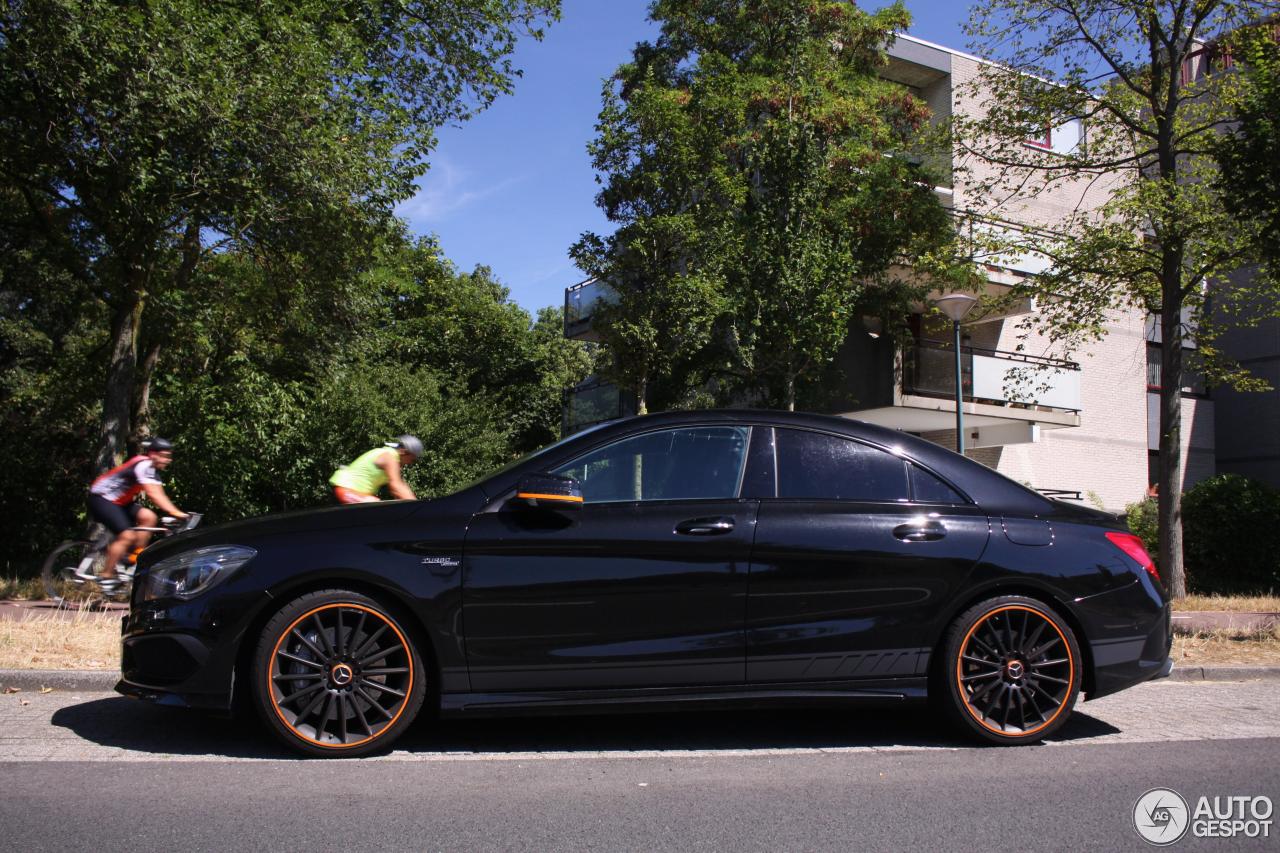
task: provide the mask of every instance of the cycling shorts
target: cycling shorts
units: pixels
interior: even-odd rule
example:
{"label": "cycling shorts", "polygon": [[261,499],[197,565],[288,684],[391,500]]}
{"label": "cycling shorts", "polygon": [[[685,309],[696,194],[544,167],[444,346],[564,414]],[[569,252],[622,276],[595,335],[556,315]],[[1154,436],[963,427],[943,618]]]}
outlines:
{"label": "cycling shorts", "polygon": [[378,502],[380,499],[375,496],[362,493],[340,486],[333,486],[333,494],[337,503],[345,505],[369,502]]}
{"label": "cycling shorts", "polygon": [[128,529],[137,525],[138,514],[141,508],[137,502],[131,502],[123,506],[115,503],[99,494],[88,493],[88,507],[90,517],[106,526],[112,533],[117,535]]}

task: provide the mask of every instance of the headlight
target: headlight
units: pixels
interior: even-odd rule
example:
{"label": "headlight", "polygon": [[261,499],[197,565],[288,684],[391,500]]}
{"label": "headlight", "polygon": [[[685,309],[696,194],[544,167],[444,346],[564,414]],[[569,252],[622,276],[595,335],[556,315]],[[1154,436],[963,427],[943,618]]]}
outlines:
{"label": "headlight", "polygon": [[162,598],[189,599],[215,586],[256,555],[256,550],[247,547],[229,545],[199,548],[158,562],[151,568],[146,577],[143,593],[143,600]]}

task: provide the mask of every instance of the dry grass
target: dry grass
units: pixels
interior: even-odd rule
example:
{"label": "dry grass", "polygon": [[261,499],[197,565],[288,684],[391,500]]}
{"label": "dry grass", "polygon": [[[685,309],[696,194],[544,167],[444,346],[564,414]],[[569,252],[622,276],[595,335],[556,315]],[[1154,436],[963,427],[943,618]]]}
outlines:
{"label": "dry grass", "polygon": [[41,614],[25,621],[0,620],[0,669],[118,669],[120,662],[120,614],[76,612],[69,615]]}
{"label": "dry grass", "polygon": [[0,577],[0,600],[39,600],[45,598],[45,592],[40,578],[26,578]]}
{"label": "dry grass", "polygon": [[1178,611],[1221,611],[1244,612],[1280,612],[1280,596],[1220,596],[1190,595],[1173,602],[1173,610]]}
{"label": "dry grass", "polygon": [[1185,666],[1208,665],[1280,665],[1280,627],[1269,630],[1246,633],[1224,630],[1197,633],[1189,635],[1175,634],[1171,654],[1176,664]]}

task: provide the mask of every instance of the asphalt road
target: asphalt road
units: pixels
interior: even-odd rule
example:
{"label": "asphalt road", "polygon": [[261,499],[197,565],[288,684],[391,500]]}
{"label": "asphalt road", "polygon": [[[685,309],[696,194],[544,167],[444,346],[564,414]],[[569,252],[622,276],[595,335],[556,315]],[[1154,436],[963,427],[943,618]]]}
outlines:
{"label": "asphalt road", "polygon": [[[924,714],[803,711],[423,722],[391,754],[370,760],[298,761],[279,751],[255,726],[156,708],[105,694],[28,693],[0,696],[0,847],[12,850],[475,850],[907,850],[1145,850],[1130,816],[1137,797],[1154,786],[1169,787],[1188,797],[1262,794],[1280,802],[1280,682],[1155,683],[1084,705],[1053,743],[1040,747],[975,749]],[[1267,840],[1184,838],[1172,850],[1280,849],[1274,833]]]}

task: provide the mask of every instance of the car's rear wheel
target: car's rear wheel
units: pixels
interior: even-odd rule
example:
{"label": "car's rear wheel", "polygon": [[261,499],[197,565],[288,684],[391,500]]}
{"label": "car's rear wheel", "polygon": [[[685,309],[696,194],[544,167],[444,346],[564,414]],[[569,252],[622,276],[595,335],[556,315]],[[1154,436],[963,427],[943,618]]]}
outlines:
{"label": "car's rear wheel", "polygon": [[411,634],[386,606],[362,594],[340,590],[326,590],[303,595],[283,607],[263,628],[254,659],[253,692],[259,713],[274,732],[291,748],[313,756],[358,756],[389,746],[412,722],[422,706],[426,690],[426,672]]}
{"label": "car's rear wheel", "polygon": [[1063,619],[1043,602],[1023,596],[1002,596],[979,603],[962,614],[949,629],[944,646],[944,665],[939,671],[936,686],[945,689],[944,708],[965,731],[989,743],[1004,745],[1034,743],[1053,733],[1067,721],[1078,696],[1082,675],[1080,650],[1073,632]]}

